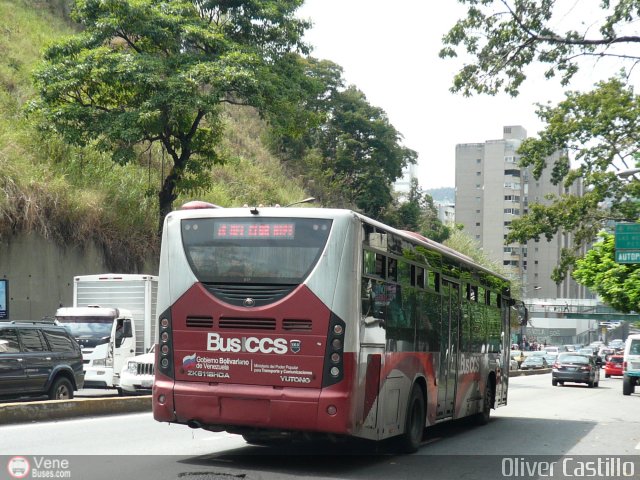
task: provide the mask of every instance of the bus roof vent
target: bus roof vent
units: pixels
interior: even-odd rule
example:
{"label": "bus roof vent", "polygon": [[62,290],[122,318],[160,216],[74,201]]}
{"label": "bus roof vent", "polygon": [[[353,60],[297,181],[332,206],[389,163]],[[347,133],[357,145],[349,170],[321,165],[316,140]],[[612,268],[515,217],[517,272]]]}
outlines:
{"label": "bus roof vent", "polygon": [[200,209],[207,209],[212,208],[214,209],[223,208],[223,207],[207,202],[196,200],[190,201],[183,204],[180,208],[181,210]]}

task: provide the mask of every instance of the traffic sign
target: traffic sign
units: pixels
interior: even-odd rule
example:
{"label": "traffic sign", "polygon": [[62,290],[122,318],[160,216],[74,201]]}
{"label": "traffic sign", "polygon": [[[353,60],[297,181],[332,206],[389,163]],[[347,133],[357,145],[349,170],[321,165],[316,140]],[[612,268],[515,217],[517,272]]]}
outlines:
{"label": "traffic sign", "polygon": [[640,263],[640,223],[619,223],[615,225],[615,261],[618,263],[633,264]]}
{"label": "traffic sign", "polygon": [[633,249],[640,250],[640,223],[619,223],[615,225],[615,249]]}
{"label": "traffic sign", "polygon": [[631,264],[640,263],[640,250],[615,250],[615,262],[620,263]]}

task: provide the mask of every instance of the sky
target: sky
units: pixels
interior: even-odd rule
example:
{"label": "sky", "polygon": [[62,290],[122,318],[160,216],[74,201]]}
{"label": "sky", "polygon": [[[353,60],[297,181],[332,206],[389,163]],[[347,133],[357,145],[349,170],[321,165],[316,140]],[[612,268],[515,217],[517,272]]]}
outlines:
{"label": "sky", "polygon": [[466,97],[449,92],[454,75],[461,65],[461,60],[438,58],[443,36],[464,14],[463,7],[453,0],[306,0],[297,16],[313,21],[313,27],[305,34],[305,40],[313,47],[312,56],[333,61],[343,68],[343,76],[347,84],[353,84],[365,94],[369,103],[382,109],[387,113],[390,123],[404,136],[403,145],[418,152],[417,178],[423,189],[455,186],[455,145],[462,143],[475,143],[502,138],[503,125],[522,125],[530,136],[535,136],[544,126],[535,114],[535,103],[557,102],[564,98],[558,80],[547,81],[541,76],[529,77],[516,99],[507,95]]}

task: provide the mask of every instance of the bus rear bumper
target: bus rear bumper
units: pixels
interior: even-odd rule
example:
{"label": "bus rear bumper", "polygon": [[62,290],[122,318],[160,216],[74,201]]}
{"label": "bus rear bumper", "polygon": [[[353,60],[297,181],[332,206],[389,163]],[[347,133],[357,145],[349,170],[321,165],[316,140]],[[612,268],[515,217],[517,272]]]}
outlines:
{"label": "bus rear bumper", "polygon": [[207,385],[202,383],[178,382],[156,379],[153,389],[153,408],[154,418],[158,421],[184,424],[216,431],[228,431],[234,433],[241,433],[246,430],[270,430],[300,432],[318,432],[349,435],[352,430],[348,400],[349,394],[334,387],[322,389],[226,384]]}

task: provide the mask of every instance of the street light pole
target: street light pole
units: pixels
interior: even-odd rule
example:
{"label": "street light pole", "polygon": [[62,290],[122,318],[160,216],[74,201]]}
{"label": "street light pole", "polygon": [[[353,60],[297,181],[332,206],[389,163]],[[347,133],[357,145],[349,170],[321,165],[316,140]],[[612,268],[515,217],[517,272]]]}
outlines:
{"label": "street light pole", "polygon": [[617,172],[616,173],[617,176],[621,178],[627,178],[632,177],[636,174],[640,173],[640,168],[633,168],[635,169],[630,169]]}

